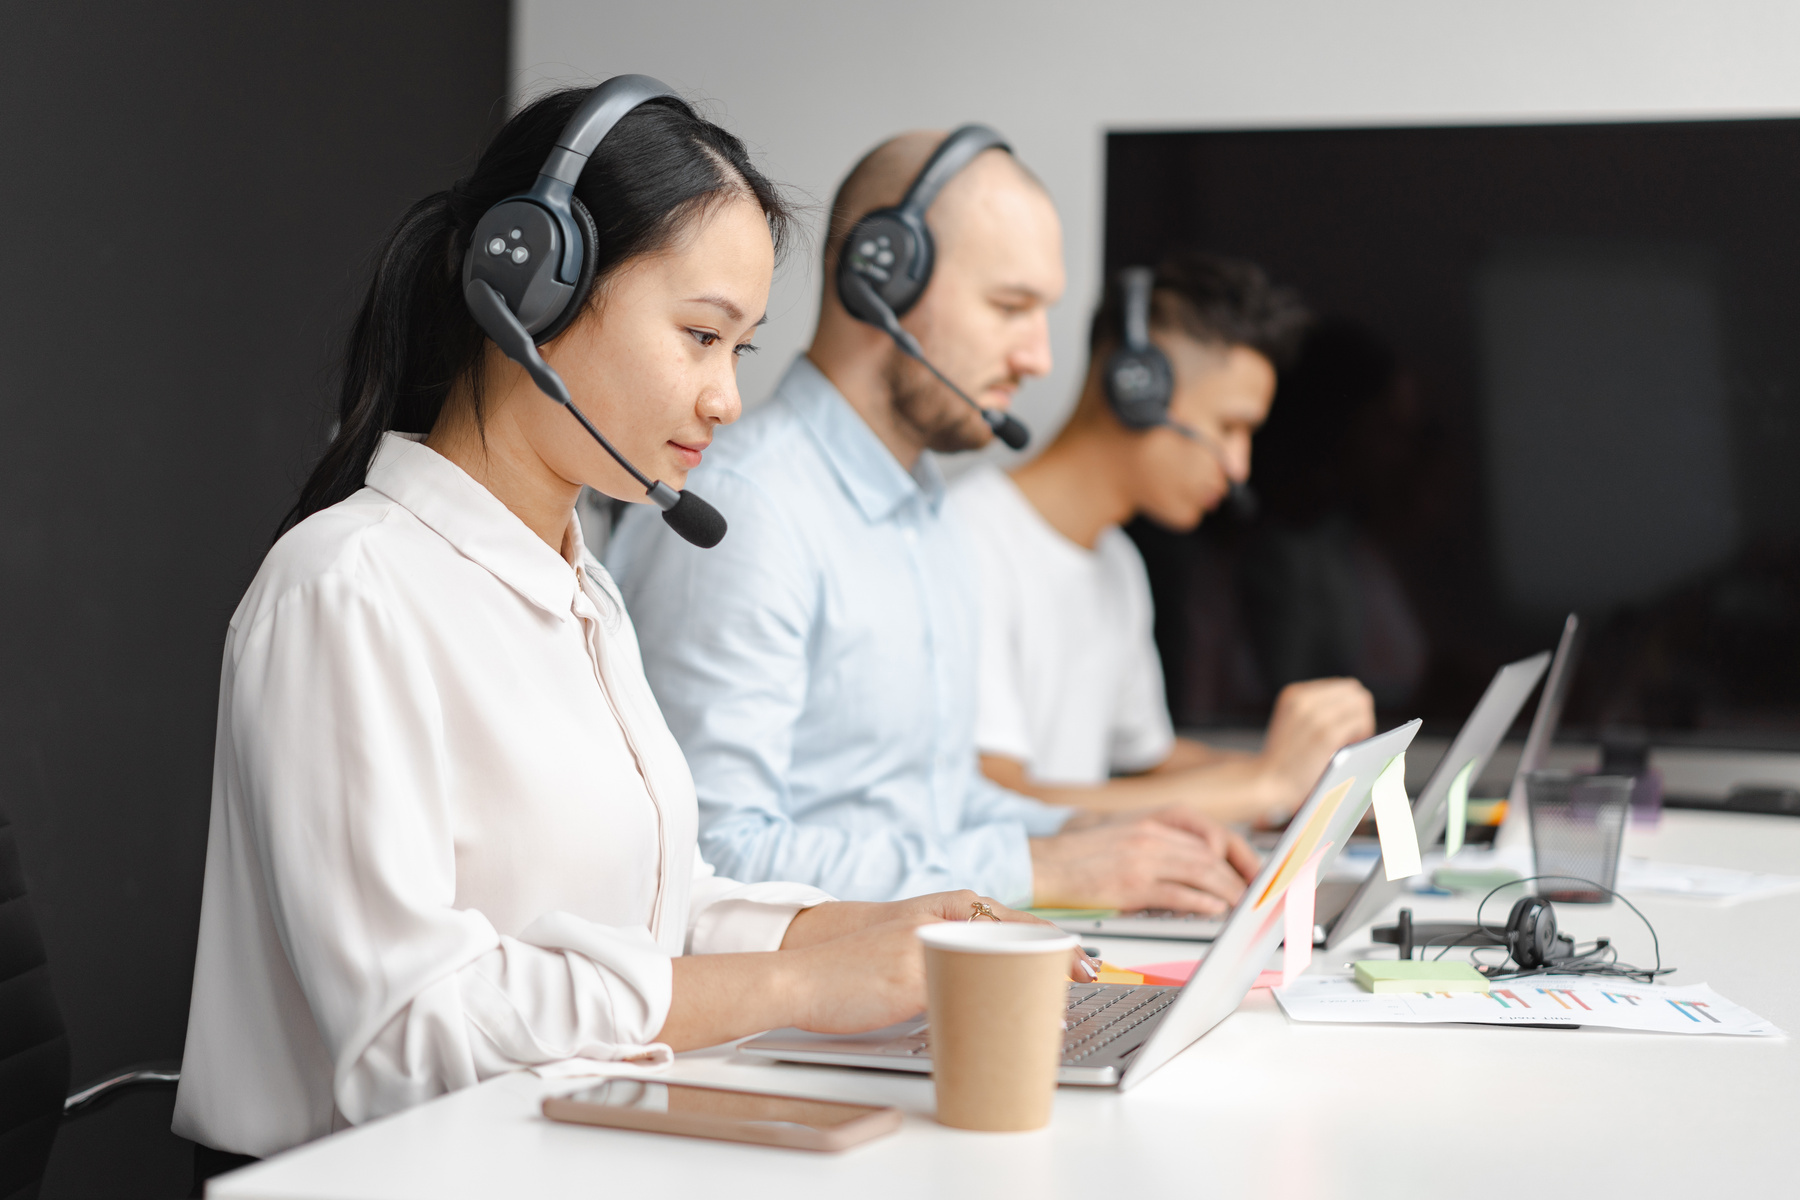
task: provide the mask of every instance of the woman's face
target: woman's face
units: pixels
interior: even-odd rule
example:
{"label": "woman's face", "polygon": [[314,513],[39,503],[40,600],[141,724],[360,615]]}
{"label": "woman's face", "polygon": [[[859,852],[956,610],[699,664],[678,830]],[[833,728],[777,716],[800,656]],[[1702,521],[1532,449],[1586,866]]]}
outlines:
{"label": "woman's face", "polygon": [[[733,421],[742,413],[735,370],[766,310],[774,262],[772,238],[761,208],[749,198],[731,198],[688,227],[666,251],[629,262],[607,280],[598,304],[541,352],[567,383],[575,403],[609,441],[648,476],[680,490],[719,426]],[[645,489],[607,455],[571,415],[545,396],[519,410],[519,422],[544,462],[569,482],[587,485],[616,499],[645,502]]]}

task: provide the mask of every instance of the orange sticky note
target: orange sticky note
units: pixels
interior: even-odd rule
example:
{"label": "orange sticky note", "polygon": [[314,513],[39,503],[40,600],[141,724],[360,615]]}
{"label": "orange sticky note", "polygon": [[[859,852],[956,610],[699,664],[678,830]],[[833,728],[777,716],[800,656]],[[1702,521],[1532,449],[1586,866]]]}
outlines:
{"label": "orange sticky note", "polygon": [[1256,901],[1257,907],[1280,895],[1282,889],[1290,883],[1294,874],[1312,855],[1315,847],[1328,828],[1339,807],[1355,782],[1355,777],[1343,781],[1326,794],[1263,893]]}
{"label": "orange sticky note", "polygon": [[1284,897],[1284,930],[1282,986],[1288,986],[1306,970],[1312,958],[1315,921],[1315,894],[1318,868],[1323,856],[1332,843],[1327,842],[1316,850],[1295,873]]}

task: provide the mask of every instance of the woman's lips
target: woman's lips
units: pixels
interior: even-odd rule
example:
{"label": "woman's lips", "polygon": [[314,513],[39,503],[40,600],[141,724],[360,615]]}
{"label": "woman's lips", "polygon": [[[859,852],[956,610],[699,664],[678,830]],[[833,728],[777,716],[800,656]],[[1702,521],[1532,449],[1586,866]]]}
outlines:
{"label": "woman's lips", "polygon": [[691,470],[699,466],[701,462],[706,443],[695,445],[681,443],[671,439],[668,444],[676,450],[678,457],[684,468]]}

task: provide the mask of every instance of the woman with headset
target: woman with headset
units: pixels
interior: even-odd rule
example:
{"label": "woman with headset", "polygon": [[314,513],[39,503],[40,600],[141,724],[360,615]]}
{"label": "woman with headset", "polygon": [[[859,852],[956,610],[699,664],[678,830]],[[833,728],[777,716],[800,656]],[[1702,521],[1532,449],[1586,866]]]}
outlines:
{"label": "woman with headset", "polygon": [[[468,280],[536,268],[554,246],[504,203],[556,169],[571,176],[574,213],[592,214],[583,280],[541,351],[593,425],[648,476],[680,486],[719,426],[740,414],[734,367],[761,321],[789,212],[737,139],[667,94],[618,107],[583,168],[558,146],[593,107],[584,89],[545,96],[507,122],[466,180],[413,206],[387,241],[349,341],[338,431],[230,623],[223,668],[202,924],[176,1132],[222,1152],[260,1157],[518,1067],[587,1059],[649,1062],[774,1026],[849,1032],[880,1027],[924,1008],[923,967],[912,929],[927,920],[968,919],[978,896],[951,892],[893,904],[841,904],[806,886],[719,880],[697,855],[694,784],[643,676],[633,628],[611,579],[585,551],[573,510],[580,486],[641,502],[645,488],[482,333]],[[533,296],[506,296],[523,322]]]}

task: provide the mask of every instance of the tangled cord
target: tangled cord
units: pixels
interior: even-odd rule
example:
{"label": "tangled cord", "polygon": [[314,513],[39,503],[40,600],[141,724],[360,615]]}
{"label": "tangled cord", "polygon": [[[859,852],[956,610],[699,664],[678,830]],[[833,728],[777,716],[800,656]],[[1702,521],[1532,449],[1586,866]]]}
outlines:
{"label": "tangled cord", "polygon": [[[1647,969],[1620,962],[1617,951],[1606,938],[1596,939],[1586,950],[1574,949],[1570,957],[1535,968],[1504,969],[1510,953],[1498,962],[1482,962],[1478,956],[1482,950],[1496,948],[1491,946],[1471,947],[1471,963],[1490,980],[1508,980],[1555,974],[1625,978],[1644,984],[1654,983],[1658,976],[1674,972],[1676,968],[1662,966],[1659,940],[1653,925],[1634,904],[1617,891],[1585,878],[1562,875],[1534,875],[1511,881],[1492,889],[1478,905],[1475,921],[1476,929],[1455,938],[1441,948],[1433,961],[1441,960],[1447,952],[1479,934],[1506,946],[1505,931],[1493,930],[1481,919],[1485,906],[1495,895],[1510,888],[1537,881],[1556,880],[1581,883],[1622,902],[1643,922],[1652,939],[1656,965]],[[1420,945],[1421,955],[1437,939],[1433,938]]]}

